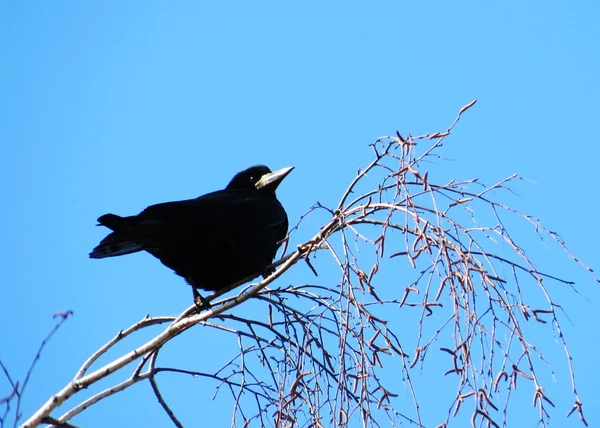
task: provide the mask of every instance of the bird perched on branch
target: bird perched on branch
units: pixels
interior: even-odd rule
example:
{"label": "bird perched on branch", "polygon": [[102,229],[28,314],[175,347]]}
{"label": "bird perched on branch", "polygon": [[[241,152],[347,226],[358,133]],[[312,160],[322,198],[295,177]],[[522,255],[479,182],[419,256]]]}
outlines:
{"label": "bird perched on branch", "polygon": [[268,274],[264,271],[272,262],[281,243],[287,235],[288,221],[286,212],[276,197],[275,191],[284,178],[292,171],[293,167],[284,168],[275,172],[263,165],[256,165],[236,174],[225,189],[206,194],[195,199],[163,203],[150,206],[137,215],[124,217],[113,214],[106,214],[98,218],[99,225],[105,226],[113,231],[90,253],[90,257],[96,259],[119,256],[146,250],[188,282],[193,288],[195,298],[205,302],[195,289],[220,290],[253,275]]}

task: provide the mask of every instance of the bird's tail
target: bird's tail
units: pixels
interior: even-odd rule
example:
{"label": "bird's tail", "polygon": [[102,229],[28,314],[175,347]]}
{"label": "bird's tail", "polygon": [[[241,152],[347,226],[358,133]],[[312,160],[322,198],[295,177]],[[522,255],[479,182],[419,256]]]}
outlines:
{"label": "bird's tail", "polygon": [[136,242],[133,235],[129,230],[132,225],[131,223],[132,217],[123,217],[113,214],[107,214],[98,218],[99,225],[106,226],[113,231],[96,246],[90,254],[90,258],[98,259],[102,258],[119,256],[144,250],[144,246],[140,242]]}

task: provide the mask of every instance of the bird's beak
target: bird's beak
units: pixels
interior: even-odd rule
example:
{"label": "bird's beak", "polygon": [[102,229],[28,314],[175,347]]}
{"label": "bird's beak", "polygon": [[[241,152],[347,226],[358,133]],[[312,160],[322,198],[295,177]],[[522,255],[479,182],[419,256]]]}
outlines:
{"label": "bird's beak", "polygon": [[255,185],[257,190],[268,191],[275,191],[284,178],[295,168],[293,167],[286,167],[274,172],[263,175]]}

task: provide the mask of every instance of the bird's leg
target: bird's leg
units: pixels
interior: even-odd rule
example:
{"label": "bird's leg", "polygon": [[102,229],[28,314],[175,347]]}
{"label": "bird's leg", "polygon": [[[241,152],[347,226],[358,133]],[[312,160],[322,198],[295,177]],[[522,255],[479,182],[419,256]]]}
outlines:
{"label": "bird's leg", "polygon": [[192,286],[193,294],[193,299],[196,306],[198,310],[198,312],[200,312],[205,309],[208,310],[212,308],[212,306],[209,301],[204,298],[198,291],[194,286]]}
{"label": "bird's leg", "polygon": [[189,277],[188,281],[192,289],[193,293],[193,300],[198,310],[198,312],[200,312],[204,309],[208,310],[212,308],[212,307],[209,301],[204,298],[198,291],[193,281]]}

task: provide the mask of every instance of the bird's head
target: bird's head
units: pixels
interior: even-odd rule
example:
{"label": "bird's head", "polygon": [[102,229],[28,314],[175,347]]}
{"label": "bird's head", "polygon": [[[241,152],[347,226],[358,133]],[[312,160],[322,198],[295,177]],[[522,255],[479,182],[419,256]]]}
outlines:
{"label": "bird's head", "polygon": [[295,168],[293,167],[289,167],[283,168],[277,171],[273,172],[265,165],[256,165],[236,174],[227,186],[226,189],[244,190],[256,190],[262,192],[275,194],[275,191],[284,178]]}

